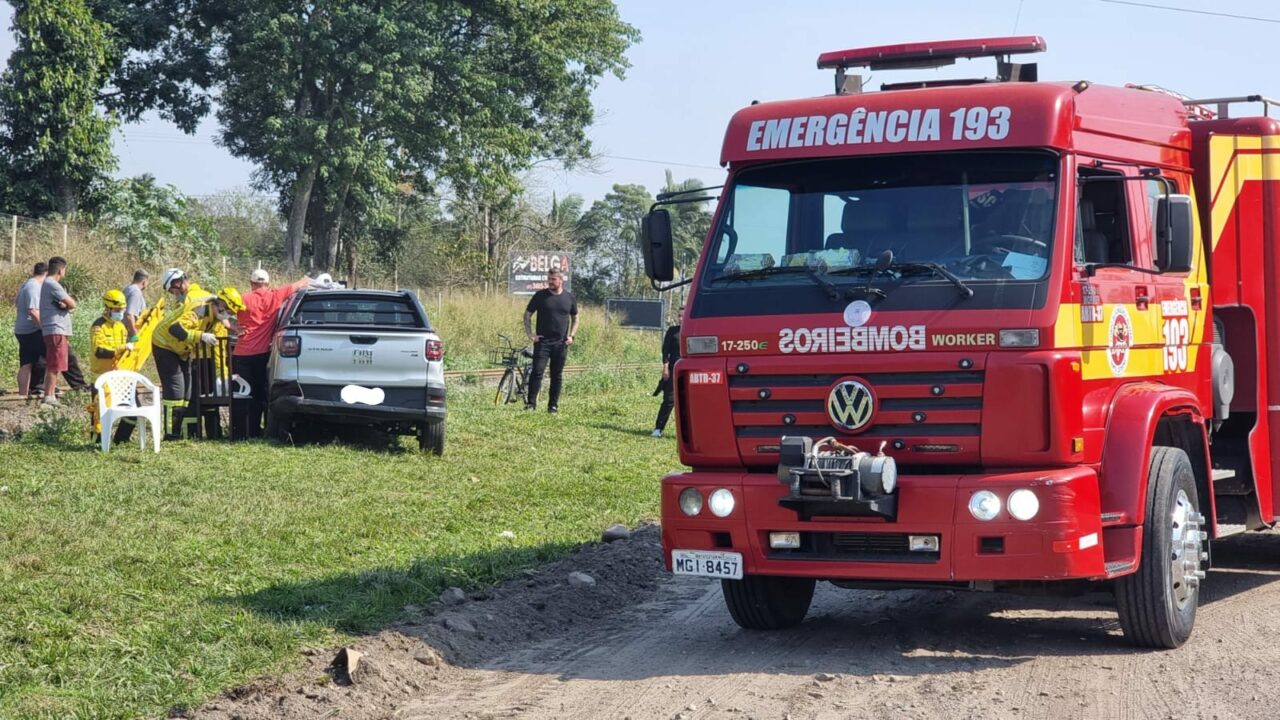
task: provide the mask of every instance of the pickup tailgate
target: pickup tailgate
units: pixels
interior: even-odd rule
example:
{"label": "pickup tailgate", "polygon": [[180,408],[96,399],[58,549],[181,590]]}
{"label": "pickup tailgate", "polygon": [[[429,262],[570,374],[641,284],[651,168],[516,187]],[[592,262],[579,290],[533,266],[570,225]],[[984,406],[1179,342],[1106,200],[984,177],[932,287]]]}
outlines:
{"label": "pickup tailgate", "polygon": [[309,328],[299,333],[302,347],[297,359],[297,380],[302,386],[359,384],[367,387],[398,388],[425,388],[428,381],[428,363],[425,357],[425,342],[433,335],[425,331],[410,332],[379,329],[321,329]]}

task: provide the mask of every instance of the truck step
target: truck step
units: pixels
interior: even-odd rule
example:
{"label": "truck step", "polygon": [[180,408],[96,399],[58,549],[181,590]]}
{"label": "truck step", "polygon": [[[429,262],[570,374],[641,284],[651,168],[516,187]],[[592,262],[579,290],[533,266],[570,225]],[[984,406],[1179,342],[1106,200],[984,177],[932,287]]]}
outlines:
{"label": "truck step", "polygon": [[1108,576],[1113,576],[1131,569],[1135,565],[1135,561],[1112,561],[1105,563],[1105,570]]}
{"label": "truck step", "polygon": [[1237,474],[1236,470],[1221,468],[1213,468],[1212,473],[1214,482],[1235,478]]}
{"label": "truck step", "polygon": [[1233,524],[1219,523],[1217,526],[1217,538],[1222,538],[1242,534],[1247,530],[1247,526],[1243,524]]}

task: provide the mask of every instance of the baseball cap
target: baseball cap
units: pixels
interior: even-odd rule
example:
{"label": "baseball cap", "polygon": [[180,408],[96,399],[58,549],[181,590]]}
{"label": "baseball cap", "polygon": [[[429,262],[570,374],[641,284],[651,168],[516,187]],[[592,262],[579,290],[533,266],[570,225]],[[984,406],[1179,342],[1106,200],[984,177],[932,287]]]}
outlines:
{"label": "baseball cap", "polygon": [[260,283],[266,283],[270,282],[270,277],[268,272],[262,268],[258,268],[252,272],[250,278],[251,282]]}

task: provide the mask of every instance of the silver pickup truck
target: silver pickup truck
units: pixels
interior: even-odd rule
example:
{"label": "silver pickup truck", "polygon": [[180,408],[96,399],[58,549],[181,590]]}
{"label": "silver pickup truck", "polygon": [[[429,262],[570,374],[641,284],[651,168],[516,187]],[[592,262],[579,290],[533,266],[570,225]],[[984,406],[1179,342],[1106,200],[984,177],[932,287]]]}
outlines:
{"label": "silver pickup truck", "polygon": [[431,326],[426,313],[415,295],[406,291],[336,290],[300,290],[281,308],[270,361],[267,436],[285,440],[299,423],[374,426],[396,435],[416,434],[421,450],[443,454],[446,416],[442,342]]}

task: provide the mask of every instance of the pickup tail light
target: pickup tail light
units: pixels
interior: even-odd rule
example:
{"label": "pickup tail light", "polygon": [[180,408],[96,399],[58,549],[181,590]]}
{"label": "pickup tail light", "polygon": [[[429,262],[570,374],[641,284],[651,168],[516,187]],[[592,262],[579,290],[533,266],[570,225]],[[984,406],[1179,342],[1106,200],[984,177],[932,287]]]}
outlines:
{"label": "pickup tail light", "polygon": [[425,349],[424,353],[427,361],[438,361],[442,359],[443,355],[443,345],[441,341],[436,339],[428,339],[425,343]]}
{"label": "pickup tail light", "polygon": [[301,340],[298,336],[283,335],[278,338],[278,352],[281,357],[292,358],[300,356]]}

